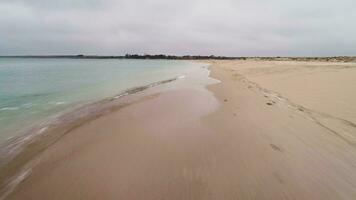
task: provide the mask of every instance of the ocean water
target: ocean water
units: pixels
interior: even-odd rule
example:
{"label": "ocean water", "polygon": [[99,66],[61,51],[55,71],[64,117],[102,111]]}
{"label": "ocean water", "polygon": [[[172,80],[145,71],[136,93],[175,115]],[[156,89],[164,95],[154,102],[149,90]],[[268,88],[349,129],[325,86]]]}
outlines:
{"label": "ocean water", "polygon": [[20,135],[27,128],[34,124],[39,123],[55,115],[63,112],[67,112],[76,107],[98,101],[105,98],[114,96],[119,93],[133,87],[143,86],[151,83],[184,76],[191,70],[202,66],[200,64],[183,61],[151,60],[101,59],[47,59],[25,58],[0,58],[0,145],[10,139]]}

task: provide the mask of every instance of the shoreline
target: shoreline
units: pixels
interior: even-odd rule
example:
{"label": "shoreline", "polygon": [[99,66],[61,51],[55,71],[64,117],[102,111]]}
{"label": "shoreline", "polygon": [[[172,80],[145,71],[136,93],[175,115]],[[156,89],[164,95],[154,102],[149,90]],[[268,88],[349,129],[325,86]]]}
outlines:
{"label": "shoreline", "polygon": [[[308,199],[346,199],[355,195],[356,176],[354,166],[356,159],[354,146],[314,120],[307,113],[312,107],[305,108],[303,103],[293,105],[296,98],[284,92],[283,88],[275,88],[279,93],[273,93],[268,81],[285,82],[279,75],[285,73],[289,76],[296,69],[299,77],[309,77],[309,73],[299,73],[300,66],[285,61],[281,69],[280,63],[268,62],[274,66],[261,67],[262,62],[250,69],[256,63],[229,61],[210,61],[210,76],[222,82],[215,84],[205,84],[208,91],[192,88],[192,85],[171,91],[166,91],[147,97],[142,100],[101,116],[73,130],[43,152],[38,159],[38,164],[28,179],[22,182],[9,199],[36,198],[41,197],[55,199],[95,199],[99,198],[114,199],[155,199],[159,198],[180,199],[283,199],[287,198]],[[306,70],[314,70],[312,76],[317,80],[323,72],[315,71],[314,67],[307,66]],[[291,71],[280,73],[284,66],[290,66]],[[333,67],[333,74],[345,68]],[[335,125],[329,121],[325,121],[327,125]],[[272,80],[265,78],[272,74]],[[304,88],[302,95],[310,88]],[[346,128],[337,124],[337,128]],[[354,97],[345,96],[347,100]]]}
{"label": "shoreline", "polygon": [[104,99],[75,107],[68,111],[51,116],[52,120],[44,123],[37,123],[24,130],[24,134],[11,138],[1,145],[0,179],[0,199],[7,196],[8,193],[28,176],[31,170],[36,164],[34,161],[36,157],[67,134],[79,127],[88,123],[93,120],[121,109],[121,108],[158,95],[165,90],[162,86],[186,77],[178,76],[173,78],[151,83],[146,85],[130,88],[120,93]]}

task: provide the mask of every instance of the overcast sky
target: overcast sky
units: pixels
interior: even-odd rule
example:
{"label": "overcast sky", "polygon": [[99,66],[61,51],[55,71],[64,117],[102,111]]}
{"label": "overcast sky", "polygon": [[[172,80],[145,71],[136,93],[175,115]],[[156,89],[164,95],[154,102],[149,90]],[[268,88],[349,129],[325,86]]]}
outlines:
{"label": "overcast sky", "polygon": [[356,0],[204,0],[0,0],[0,55],[47,54],[81,54],[118,55],[127,53],[172,54],[182,55],[187,54],[242,56],[317,56],[340,55],[356,55]]}

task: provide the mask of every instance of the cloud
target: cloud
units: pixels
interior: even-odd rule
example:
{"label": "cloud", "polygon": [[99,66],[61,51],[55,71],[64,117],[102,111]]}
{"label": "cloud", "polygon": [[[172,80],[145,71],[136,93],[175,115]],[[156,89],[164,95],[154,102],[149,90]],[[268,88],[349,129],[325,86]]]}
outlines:
{"label": "cloud", "polygon": [[356,5],[356,1],[348,0],[333,1],[329,0],[316,0],[312,2],[304,0],[295,1],[275,0],[268,1],[252,0],[248,1],[236,0],[129,0],[63,0],[59,1],[41,0],[1,0],[0,5],[0,55],[19,54],[83,54],[116,55],[128,53],[162,53],[183,55],[188,54],[243,56],[294,56],[356,55],[356,26],[353,25],[356,15],[353,9]]}

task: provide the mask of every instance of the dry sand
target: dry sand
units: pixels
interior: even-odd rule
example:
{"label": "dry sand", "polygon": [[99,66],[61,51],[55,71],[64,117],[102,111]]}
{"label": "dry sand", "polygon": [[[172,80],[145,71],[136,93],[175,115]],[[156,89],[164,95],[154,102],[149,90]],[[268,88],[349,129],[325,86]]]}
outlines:
{"label": "dry sand", "polygon": [[356,151],[354,143],[356,107],[355,99],[356,69],[354,64],[250,61],[212,61],[212,77],[221,80],[221,83],[208,86],[209,91],[189,87],[146,95],[139,100],[120,109],[81,126],[65,136],[37,157],[38,165],[33,169],[31,174],[7,199],[155,199],[236,199],[354,199],[356,195]]}

